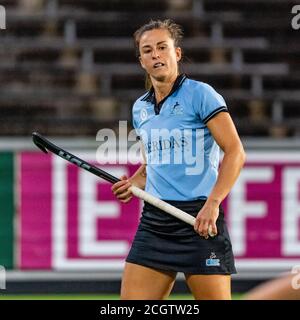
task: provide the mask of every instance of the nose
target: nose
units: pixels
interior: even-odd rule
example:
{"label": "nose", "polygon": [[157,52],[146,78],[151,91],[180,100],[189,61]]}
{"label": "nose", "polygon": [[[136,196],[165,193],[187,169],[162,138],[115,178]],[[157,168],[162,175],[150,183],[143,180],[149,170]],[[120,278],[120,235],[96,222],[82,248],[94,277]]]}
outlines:
{"label": "nose", "polygon": [[159,58],[159,54],[157,50],[155,48],[152,52],[152,57],[153,59],[158,58]]}

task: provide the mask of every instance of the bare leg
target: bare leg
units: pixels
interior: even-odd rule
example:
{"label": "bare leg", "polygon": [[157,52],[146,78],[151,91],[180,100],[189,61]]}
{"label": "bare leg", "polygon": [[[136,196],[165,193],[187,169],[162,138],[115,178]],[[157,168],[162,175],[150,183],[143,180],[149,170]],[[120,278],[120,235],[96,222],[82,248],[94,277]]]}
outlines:
{"label": "bare leg", "polygon": [[150,268],[135,264],[130,263],[126,263],[123,275],[121,290],[121,300],[157,300],[166,299],[169,295],[173,287],[176,277],[176,273],[159,270]]}
{"label": "bare leg", "polygon": [[294,288],[292,284],[293,280],[298,280],[294,277],[297,275],[293,274],[292,275],[282,276],[278,278],[265,282],[251,290],[246,294],[244,295],[243,299],[250,300],[295,300],[300,299],[300,289]]}
{"label": "bare leg", "polygon": [[195,275],[185,274],[187,284],[196,300],[231,300],[231,275]]}

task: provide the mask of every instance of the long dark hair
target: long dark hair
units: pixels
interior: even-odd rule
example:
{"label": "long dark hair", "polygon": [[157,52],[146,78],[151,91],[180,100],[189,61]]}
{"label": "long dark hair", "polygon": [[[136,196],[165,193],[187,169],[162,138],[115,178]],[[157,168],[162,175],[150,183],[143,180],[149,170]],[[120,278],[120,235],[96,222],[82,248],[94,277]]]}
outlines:
{"label": "long dark hair", "polygon": [[[168,31],[170,35],[174,42],[175,47],[179,47],[181,43],[183,36],[183,31],[182,27],[174,22],[170,19],[167,19],[163,20],[151,20],[146,24],[142,25],[139,29],[136,30],[133,36],[135,45],[136,55],[138,57],[140,56],[139,45],[141,37],[142,36],[144,32],[156,29],[164,29]],[[146,74],[145,85],[146,89],[149,90],[152,86],[151,80],[149,75],[148,73]]]}

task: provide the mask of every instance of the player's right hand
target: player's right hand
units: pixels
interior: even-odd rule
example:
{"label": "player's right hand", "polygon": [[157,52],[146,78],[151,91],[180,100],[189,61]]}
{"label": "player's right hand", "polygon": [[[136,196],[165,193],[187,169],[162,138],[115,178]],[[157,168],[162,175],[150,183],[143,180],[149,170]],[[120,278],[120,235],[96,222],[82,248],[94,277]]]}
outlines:
{"label": "player's right hand", "polygon": [[114,194],[120,201],[124,203],[128,203],[131,200],[132,196],[133,196],[131,191],[127,189],[132,186],[132,185],[126,175],[124,175],[121,177],[121,181],[118,182],[112,185],[111,189]]}

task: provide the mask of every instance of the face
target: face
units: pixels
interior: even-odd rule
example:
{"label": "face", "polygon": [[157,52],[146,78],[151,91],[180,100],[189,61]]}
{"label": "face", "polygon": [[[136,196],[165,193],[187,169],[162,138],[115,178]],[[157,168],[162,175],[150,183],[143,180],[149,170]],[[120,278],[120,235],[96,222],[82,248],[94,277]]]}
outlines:
{"label": "face", "polygon": [[169,33],[166,29],[152,29],[154,30],[147,31],[143,33],[140,39],[139,47],[140,55],[140,61],[141,65],[150,76],[152,78],[158,81],[165,81],[169,79],[176,78],[178,71],[178,62],[181,58],[181,50],[179,47],[175,48],[174,41],[171,37]]}

